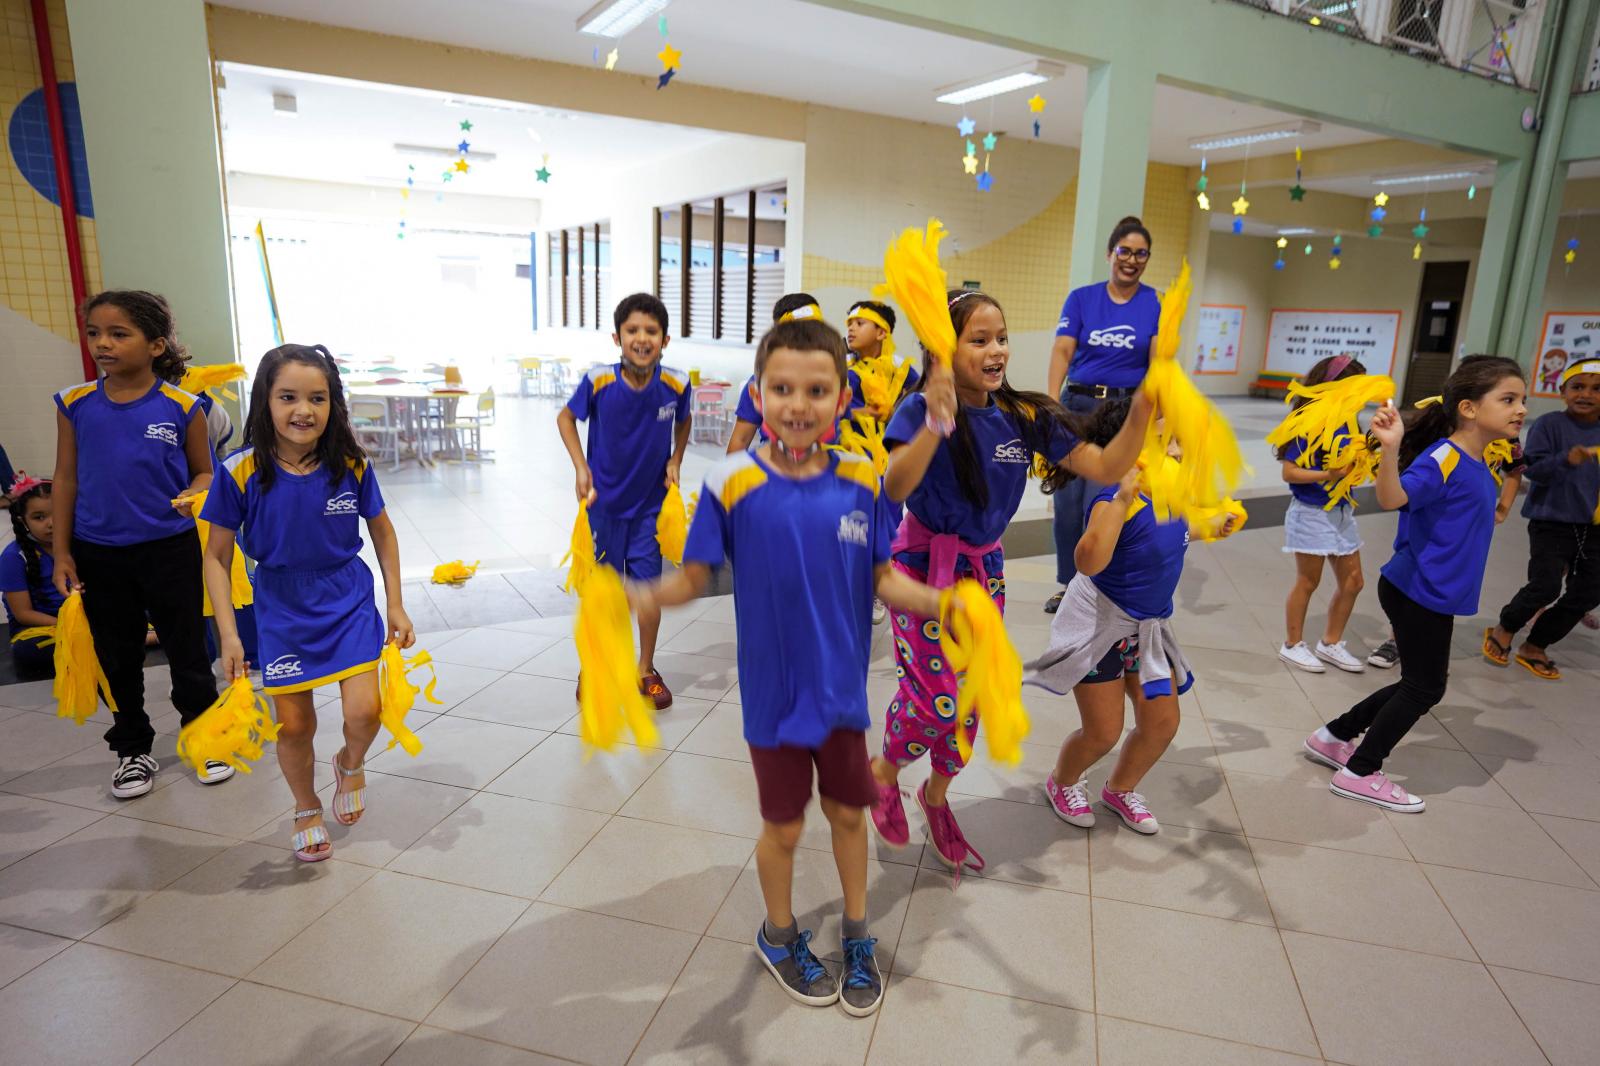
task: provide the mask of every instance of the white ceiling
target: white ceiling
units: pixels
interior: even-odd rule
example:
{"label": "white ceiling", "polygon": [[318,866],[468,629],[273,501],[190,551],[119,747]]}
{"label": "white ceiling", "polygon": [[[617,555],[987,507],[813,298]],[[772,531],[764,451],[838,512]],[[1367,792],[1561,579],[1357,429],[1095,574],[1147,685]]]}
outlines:
{"label": "white ceiling", "polygon": [[[1002,70],[1033,57],[1027,53],[822,7],[799,0],[675,0],[666,10],[672,45],[684,53],[679,76],[689,82],[934,123],[955,123],[966,110],[981,127],[1031,137],[1030,89],[960,107],[934,102],[935,88]],[[577,34],[574,24],[592,0],[381,0],[228,0],[227,7],[570,64],[592,65],[610,49],[610,42]],[[1153,160],[1178,164],[1197,164],[1200,156],[1186,145],[1197,136],[1289,121],[1297,116],[1158,84],[1150,149]],[[1086,76],[1083,68],[1069,65],[1067,75],[1038,88],[1050,103],[1042,118],[1042,140],[1075,146],[1080,140]],[[620,40],[618,69],[637,75],[657,76],[662,39],[653,18]],[[1324,124],[1322,131],[1302,141],[1307,150],[1379,139],[1376,134]],[[1209,153],[1215,161],[1243,158],[1244,149]]]}

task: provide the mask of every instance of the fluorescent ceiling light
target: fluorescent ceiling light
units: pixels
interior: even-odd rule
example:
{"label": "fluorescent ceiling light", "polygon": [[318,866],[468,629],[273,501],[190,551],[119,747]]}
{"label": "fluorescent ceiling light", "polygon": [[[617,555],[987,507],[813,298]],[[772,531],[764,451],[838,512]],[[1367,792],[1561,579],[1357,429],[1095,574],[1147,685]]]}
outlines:
{"label": "fluorescent ceiling light", "polygon": [[576,20],[579,33],[610,38],[619,38],[668,5],[669,0],[602,0]]}
{"label": "fluorescent ceiling light", "polygon": [[1296,139],[1318,133],[1321,129],[1320,123],[1306,120],[1289,123],[1204,136],[1190,140],[1188,146],[1191,150],[1202,151],[1218,150],[1281,140]]}
{"label": "fluorescent ceiling light", "polygon": [[1292,236],[1314,235],[1317,231],[1313,228],[1301,227],[1278,229],[1278,235],[1287,237]]}
{"label": "fluorescent ceiling light", "polygon": [[1412,184],[1425,182],[1476,179],[1482,176],[1482,170],[1456,170],[1450,171],[1414,174],[1387,175],[1373,178],[1373,184],[1380,186]]}
{"label": "fluorescent ceiling light", "polygon": [[1065,66],[1057,62],[1039,59],[997,73],[949,85],[936,90],[936,102],[952,104],[963,104],[1040,84],[1065,73]]}
{"label": "fluorescent ceiling light", "polygon": [[[395,153],[402,156],[416,156],[430,158],[456,158],[462,155],[458,148],[396,143],[392,146]],[[495,153],[473,150],[465,154],[473,164],[494,161],[497,157]]]}

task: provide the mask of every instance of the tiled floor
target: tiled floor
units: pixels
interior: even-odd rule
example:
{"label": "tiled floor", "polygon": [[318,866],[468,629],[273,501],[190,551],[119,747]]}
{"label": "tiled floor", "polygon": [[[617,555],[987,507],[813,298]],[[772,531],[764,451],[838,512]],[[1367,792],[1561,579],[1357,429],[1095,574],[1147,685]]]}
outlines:
{"label": "tiled floor", "polygon": [[[881,1013],[865,1021],[790,1004],[759,968],[749,941],[762,911],[752,858],[759,823],[740,723],[730,601],[710,598],[667,615],[659,662],[681,698],[661,719],[662,749],[584,759],[571,713],[575,658],[552,571],[566,474],[517,488],[505,467],[389,477],[390,499],[408,515],[403,545],[430,525],[446,558],[475,525],[513,508],[548,531],[549,551],[525,543],[465,587],[412,601],[438,665],[442,705],[416,715],[423,755],[375,754],[368,816],[354,829],[333,828],[335,859],[301,867],[288,854],[290,799],[272,760],[213,790],[172,769],[176,712],[154,702],[164,772],[153,795],[121,805],[107,797],[108,760],[95,727],[77,729],[52,717],[48,685],[0,686],[0,1060],[19,1063],[591,1063],[1393,1063],[1594,1063],[1600,1027],[1600,642],[1582,629],[1557,650],[1568,680],[1556,685],[1486,666],[1475,653],[1484,618],[1460,622],[1448,698],[1396,751],[1391,770],[1430,802],[1424,815],[1392,815],[1335,798],[1298,749],[1305,732],[1394,675],[1293,674],[1272,655],[1290,569],[1276,528],[1192,548],[1175,626],[1200,676],[1175,744],[1144,785],[1165,829],[1149,839],[1105,823],[1086,833],[1056,821],[1038,787],[1076,716],[1071,702],[1028,691],[1035,728],[1020,769],[978,760],[952,787],[959,819],[991,867],[956,888],[920,844],[898,853],[874,844],[870,912],[890,987]],[[796,909],[824,947],[837,944],[838,885],[816,808],[796,864]],[[1008,567],[1012,636],[1025,656],[1044,647],[1050,560],[1025,558]],[[1525,563],[1526,533],[1516,518],[1499,531],[1483,599],[1486,616],[1511,592]],[[893,691],[893,665],[881,631],[868,692],[877,715]],[[1351,639],[1365,651],[1382,633],[1372,587],[1359,601]],[[1372,582],[1393,518],[1362,517]],[[323,694],[320,752],[338,744],[338,701]],[[151,691],[165,691],[164,669],[151,668]]]}

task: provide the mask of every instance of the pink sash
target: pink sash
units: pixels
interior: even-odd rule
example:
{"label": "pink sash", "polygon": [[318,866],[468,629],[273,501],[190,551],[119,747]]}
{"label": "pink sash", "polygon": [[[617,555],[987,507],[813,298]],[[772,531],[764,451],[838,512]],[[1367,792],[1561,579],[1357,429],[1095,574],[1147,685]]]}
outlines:
{"label": "pink sash", "polygon": [[954,585],[957,561],[963,558],[967,560],[977,580],[987,589],[988,577],[983,561],[984,556],[1000,548],[1000,541],[984,545],[971,545],[952,533],[936,534],[929,529],[908,509],[891,546],[891,552],[928,552],[927,584],[932,588],[941,589]]}

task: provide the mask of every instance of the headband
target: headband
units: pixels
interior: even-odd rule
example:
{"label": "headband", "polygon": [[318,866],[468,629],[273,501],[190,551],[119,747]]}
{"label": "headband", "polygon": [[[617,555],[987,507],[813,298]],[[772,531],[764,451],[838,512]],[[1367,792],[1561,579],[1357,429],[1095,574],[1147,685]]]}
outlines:
{"label": "headband", "polygon": [[978,295],[983,295],[979,290],[964,289],[949,299],[948,306],[952,308],[963,299],[969,296]]}
{"label": "headband", "polygon": [[1349,355],[1341,355],[1335,357],[1330,363],[1324,380],[1329,381],[1336,380],[1343,371],[1354,361],[1354,357]]}
{"label": "headband", "polygon": [[1559,379],[1559,385],[1564,386],[1569,379],[1580,374],[1600,374],[1600,359],[1588,359],[1573,363],[1564,369]]}
{"label": "headband", "polygon": [[14,500],[39,486],[51,483],[49,479],[42,479],[29,476],[25,471],[18,471],[15,479],[6,491],[6,495]]}
{"label": "headband", "polygon": [[893,331],[884,317],[875,310],[862,304],[858,304],[850,309],[846,319],[854,318],[863,320],[871,323],[886,331],[882,343],[882,349],[880,353],[882,357],[892,358],[895,351],[895,345],[893,339]]}
{"label": "headband", "polygon": [[810,303],[784,313],[778,318],[779,323],[807,319],[822,320],[822,309],[815,303]]}

